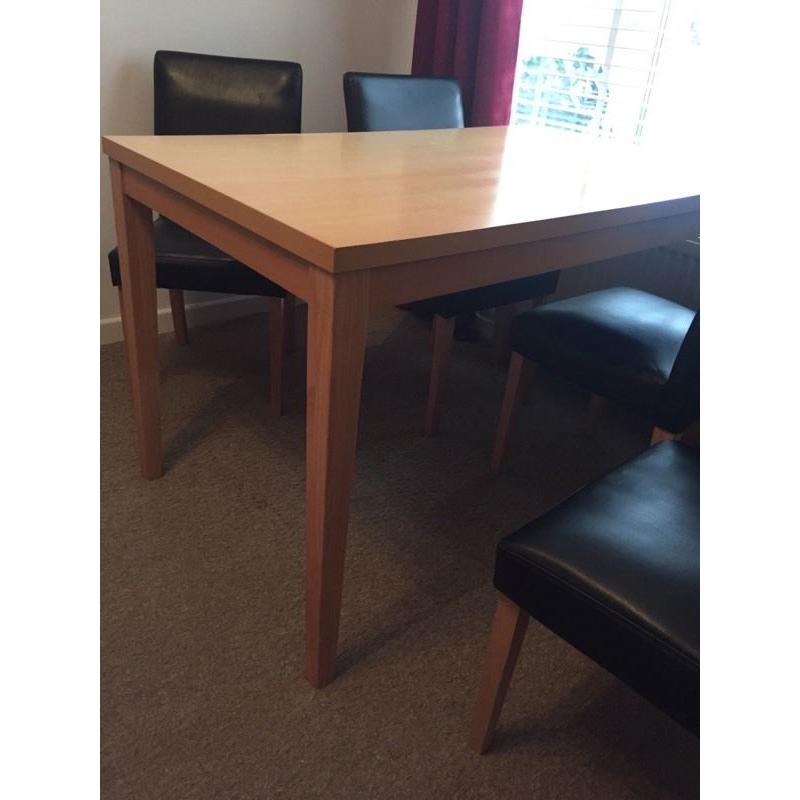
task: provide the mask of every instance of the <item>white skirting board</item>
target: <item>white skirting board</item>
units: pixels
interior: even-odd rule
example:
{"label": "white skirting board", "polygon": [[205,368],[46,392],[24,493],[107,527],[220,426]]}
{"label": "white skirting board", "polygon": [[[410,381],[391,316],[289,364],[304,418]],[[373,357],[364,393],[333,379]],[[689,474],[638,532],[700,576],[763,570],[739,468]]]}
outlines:
{"label": "white skirting board", "polygon": [[[186,303],[187,327],[207,325],[260,312],[266,312],[268,308],[268,299],[260,296],[232,296],[205,301]],[[105,318],[100,320],[100,341],[101,345],[123,340],[121,316]],[[170,307],[158,308],[158,321],[159,333],[171,332],[173,328]]]}

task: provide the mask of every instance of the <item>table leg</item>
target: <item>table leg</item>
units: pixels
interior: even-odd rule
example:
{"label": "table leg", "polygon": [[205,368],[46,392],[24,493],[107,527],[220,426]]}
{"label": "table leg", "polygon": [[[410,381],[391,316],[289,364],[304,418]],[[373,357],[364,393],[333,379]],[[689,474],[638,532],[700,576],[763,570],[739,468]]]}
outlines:
{"label": "table leg", "polygon": [[110,166],[120,266],[120,290],[121,312],[134,414],[137,432],[137,442],[142,476],[147,479],[159,478],[162,473],[160,404],[155,258],[153,236],[152,210],[124,194],[121,166],[112,160]]}
{"label": "table leg", "polygon": [[336,276],[315,270],[308,312],[306,504],[307,529],[306,544],[306,677],[313,686],[321,688],[334,678],[341,603],[350,497],[354,469],[361,387],[369,304],[369,278],[366,273],[352,272]]}

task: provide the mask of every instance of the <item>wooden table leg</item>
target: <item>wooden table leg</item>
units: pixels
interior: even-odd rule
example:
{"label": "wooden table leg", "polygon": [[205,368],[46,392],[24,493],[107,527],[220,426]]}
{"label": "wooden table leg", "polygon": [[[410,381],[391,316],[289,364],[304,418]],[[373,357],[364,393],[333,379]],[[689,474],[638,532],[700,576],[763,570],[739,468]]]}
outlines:
{"label": "wooden table leg", "polygon": [[120,267],[120,290],[121,312],[134,414],[137,432],[137,442],[142,476],[147,479],[159,478],[162,473],[160,399],[155,259],[153,236],[152,210],[124,194],[122,167],[112,160],[110,165]]}
{"label": "wooden table leg", "polygon": [[321,688],[334,678],[341,603],[350,497],[354,469],[361,387],[369,304],[369,278],[367,273],[351,272],[336,276],[315,270],[308,311],[306,505],[307,528],[306,547],[306,677],[313,686]]}

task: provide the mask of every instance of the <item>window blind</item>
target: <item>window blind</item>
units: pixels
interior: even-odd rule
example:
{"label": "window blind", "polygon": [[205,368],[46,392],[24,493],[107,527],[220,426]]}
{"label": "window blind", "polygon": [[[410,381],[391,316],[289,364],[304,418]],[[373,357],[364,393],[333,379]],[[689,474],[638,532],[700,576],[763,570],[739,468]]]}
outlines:
{"label": "window blind", "polygon": [[523,10],[512,110],[512,124],[538,125],[572,134],[585,133],[637,142],[662,137],[672,137],[691,128],[697,116],[699,41],[698,9],[696,0],[526,0]]}

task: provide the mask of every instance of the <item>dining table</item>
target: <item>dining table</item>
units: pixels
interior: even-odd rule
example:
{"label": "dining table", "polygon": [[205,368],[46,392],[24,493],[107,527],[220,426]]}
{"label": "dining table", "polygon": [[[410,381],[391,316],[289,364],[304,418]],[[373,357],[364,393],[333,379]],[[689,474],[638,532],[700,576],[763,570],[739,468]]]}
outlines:
{"label": "dining table", "polygon": [[391,132],[181,136],[111,135],[103,137],[103,150],[109,159],[121,276],[120,302],[141,476],[151,481],[163,473],[153,212],[164,216],[306,301],[308,309],[306,413],[305,576],[305,674],[312,686],[323,687],[334,678],[368,320],[371,310],[576,266],[698,237],[700,208],[697,165],[686,151],[527,126],[496,126],[459,129]]}

